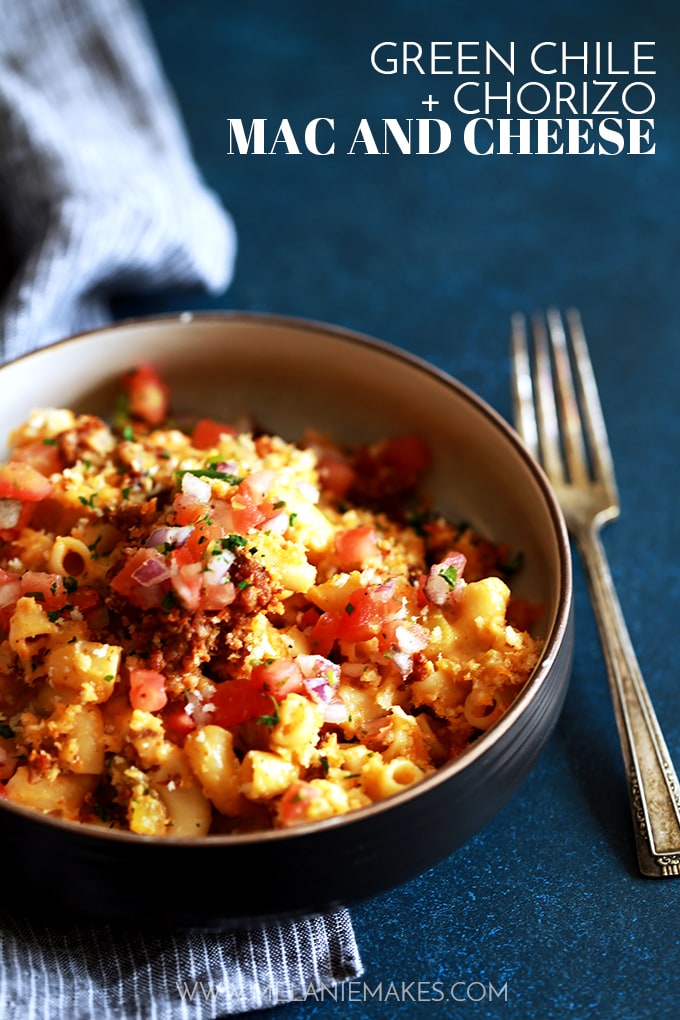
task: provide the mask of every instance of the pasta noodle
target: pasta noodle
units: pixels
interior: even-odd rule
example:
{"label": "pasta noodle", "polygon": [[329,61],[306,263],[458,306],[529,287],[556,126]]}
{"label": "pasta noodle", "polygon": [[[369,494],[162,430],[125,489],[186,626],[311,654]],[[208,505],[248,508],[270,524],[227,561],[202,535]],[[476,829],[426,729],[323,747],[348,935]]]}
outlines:
{"label": "pasta noodle", "polygon": [[430,455],[416,436],[398,436],[348,448],[310,430],[296,445],[249,424],[246,429],[202,417],[181,428],[170,419],[167,388],[149,365],[127,374],[112,423],[63,409],[38,409],[10,437],[10,459],[0,469],[0,795],[35,810],[76,821],[154,836],[193,836],[292,826],[354,811],[402,791],[461,753],[506,711],[536,666],[542,643],[528,632],[534,608],[522,604],[523,627],[512,625],[510,550],[446,520],[417,500]]}

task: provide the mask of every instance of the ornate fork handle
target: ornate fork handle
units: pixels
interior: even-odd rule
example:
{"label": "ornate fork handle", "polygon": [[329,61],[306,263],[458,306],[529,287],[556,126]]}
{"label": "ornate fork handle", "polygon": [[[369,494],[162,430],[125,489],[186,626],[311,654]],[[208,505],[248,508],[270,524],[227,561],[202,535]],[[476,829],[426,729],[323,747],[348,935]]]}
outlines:
{"label": "ornate fork handle", "polygon": [[597,527],[584,524],[572,530],[586,569],[607,666],[607,670],[628,780],[639,865],[643,874],[654,877],[680,876],[680,785],[641,673],[623,615]]}

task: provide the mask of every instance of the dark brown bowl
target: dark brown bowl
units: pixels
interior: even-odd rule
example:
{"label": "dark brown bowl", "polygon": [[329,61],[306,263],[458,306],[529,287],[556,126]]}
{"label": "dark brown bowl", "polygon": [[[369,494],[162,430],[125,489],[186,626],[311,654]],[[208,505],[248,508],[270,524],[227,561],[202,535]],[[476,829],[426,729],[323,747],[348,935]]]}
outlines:
{"label": "dark brown bowl", "polygon": [[419,874],[461,846],[507,802],[530,771],[552,732],[567,690],[573,647],[571,557],[563,519],[546,479],[514,433],[494,411],[461,384],[417,358],[375,340],[324,324],[266,316],[224,313],[143,320],[93,332],[31,354],[0,368],[0,432],[6,435],[36,407],[65,406],[106,414],[120,373],[143,360],[155,363],[170,383],[175,403],[217,415],[250,411],[270,429],[294,440],[310,425],[341,439],[363,441],[414,428],[428,440],[435,460],[426,484],[436,506],[453,519],[469,520],[481,531],[524,552],[526,565],[518,579],[519,594],[545,604],[542,657],[531,679],[504,716],[460,757],[400,794],[348,815],[294,828],[249,835],[157,839],[81,825],[46,816],[0,801],[0,838],[5,868],[21,905],[53,916],[80,914],[108,921],[169,927],[214,929],[324,911],[381,893]]}

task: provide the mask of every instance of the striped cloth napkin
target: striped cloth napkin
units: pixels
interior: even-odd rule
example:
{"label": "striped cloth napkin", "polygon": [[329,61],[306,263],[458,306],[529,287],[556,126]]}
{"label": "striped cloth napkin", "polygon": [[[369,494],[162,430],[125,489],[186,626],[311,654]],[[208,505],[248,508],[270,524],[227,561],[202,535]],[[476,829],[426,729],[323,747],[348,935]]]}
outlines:
{"label": "striped cloth napkin", "polygon": [[[120,289],[193,286],[220,293],[230,282],[236,245],[232,220],[200,179],[141,14],[131,0],[0,0],[0,335],[3,360],[109,320],[108,296]],[[341,912],[249,931],[161,936],[80,923],[55,929],[0,910],[0,1016],[6,1020],[162,1020],[186,1017],[204,1020],[294,1000],[363,973],[349,913]]]}
{"label": "striped cloth napkin", "polygon": [[4,358],[13,358],[27,350],[104,323],[109,319],[108,298],[113,291],[195,286],[220,293],[230,281],[236,247],[233,221],[198,177],[180,121],[140,11],[130,5],[136,0],[0,0],[0,236],[4,271],[13,277],[0,306]]}
{"label": "striped cloth napkin", "polygon": [[340,981],[357,977],[362,971],[350,918],[346,911],[247,931],[238,930],[217,934],[158,936],[103,926],[75,925],[58,929],[10,916],[0,909],[0,1016],[5,1020],[169,1020],[207,1020],[307,999],[313,1003]]}

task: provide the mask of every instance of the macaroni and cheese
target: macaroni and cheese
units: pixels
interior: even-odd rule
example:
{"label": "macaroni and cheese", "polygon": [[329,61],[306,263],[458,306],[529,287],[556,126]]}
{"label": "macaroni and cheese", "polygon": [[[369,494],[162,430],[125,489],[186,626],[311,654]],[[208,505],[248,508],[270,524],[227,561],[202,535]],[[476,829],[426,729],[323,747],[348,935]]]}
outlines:
{"label": "macaroni and cheese", "polygon": [[185,425],[169,417],[167,387],[149,365],[127,373],[112,422],[62,409],[38,409],[10,437],[10,459],[0,470],[0,794],[17,804],[71,820],[153,836],[189,836],[285,827],[344,814],[401,791],[458,755],[501,716],[526,682],[540,654],[540,641],[528,633],[532,609],[513,601],[508,586],[511,552],[413,502],[430,456],[416,436],[395,437],[349,449],[311,431],[296,445],[251,425],[202,418]]}

